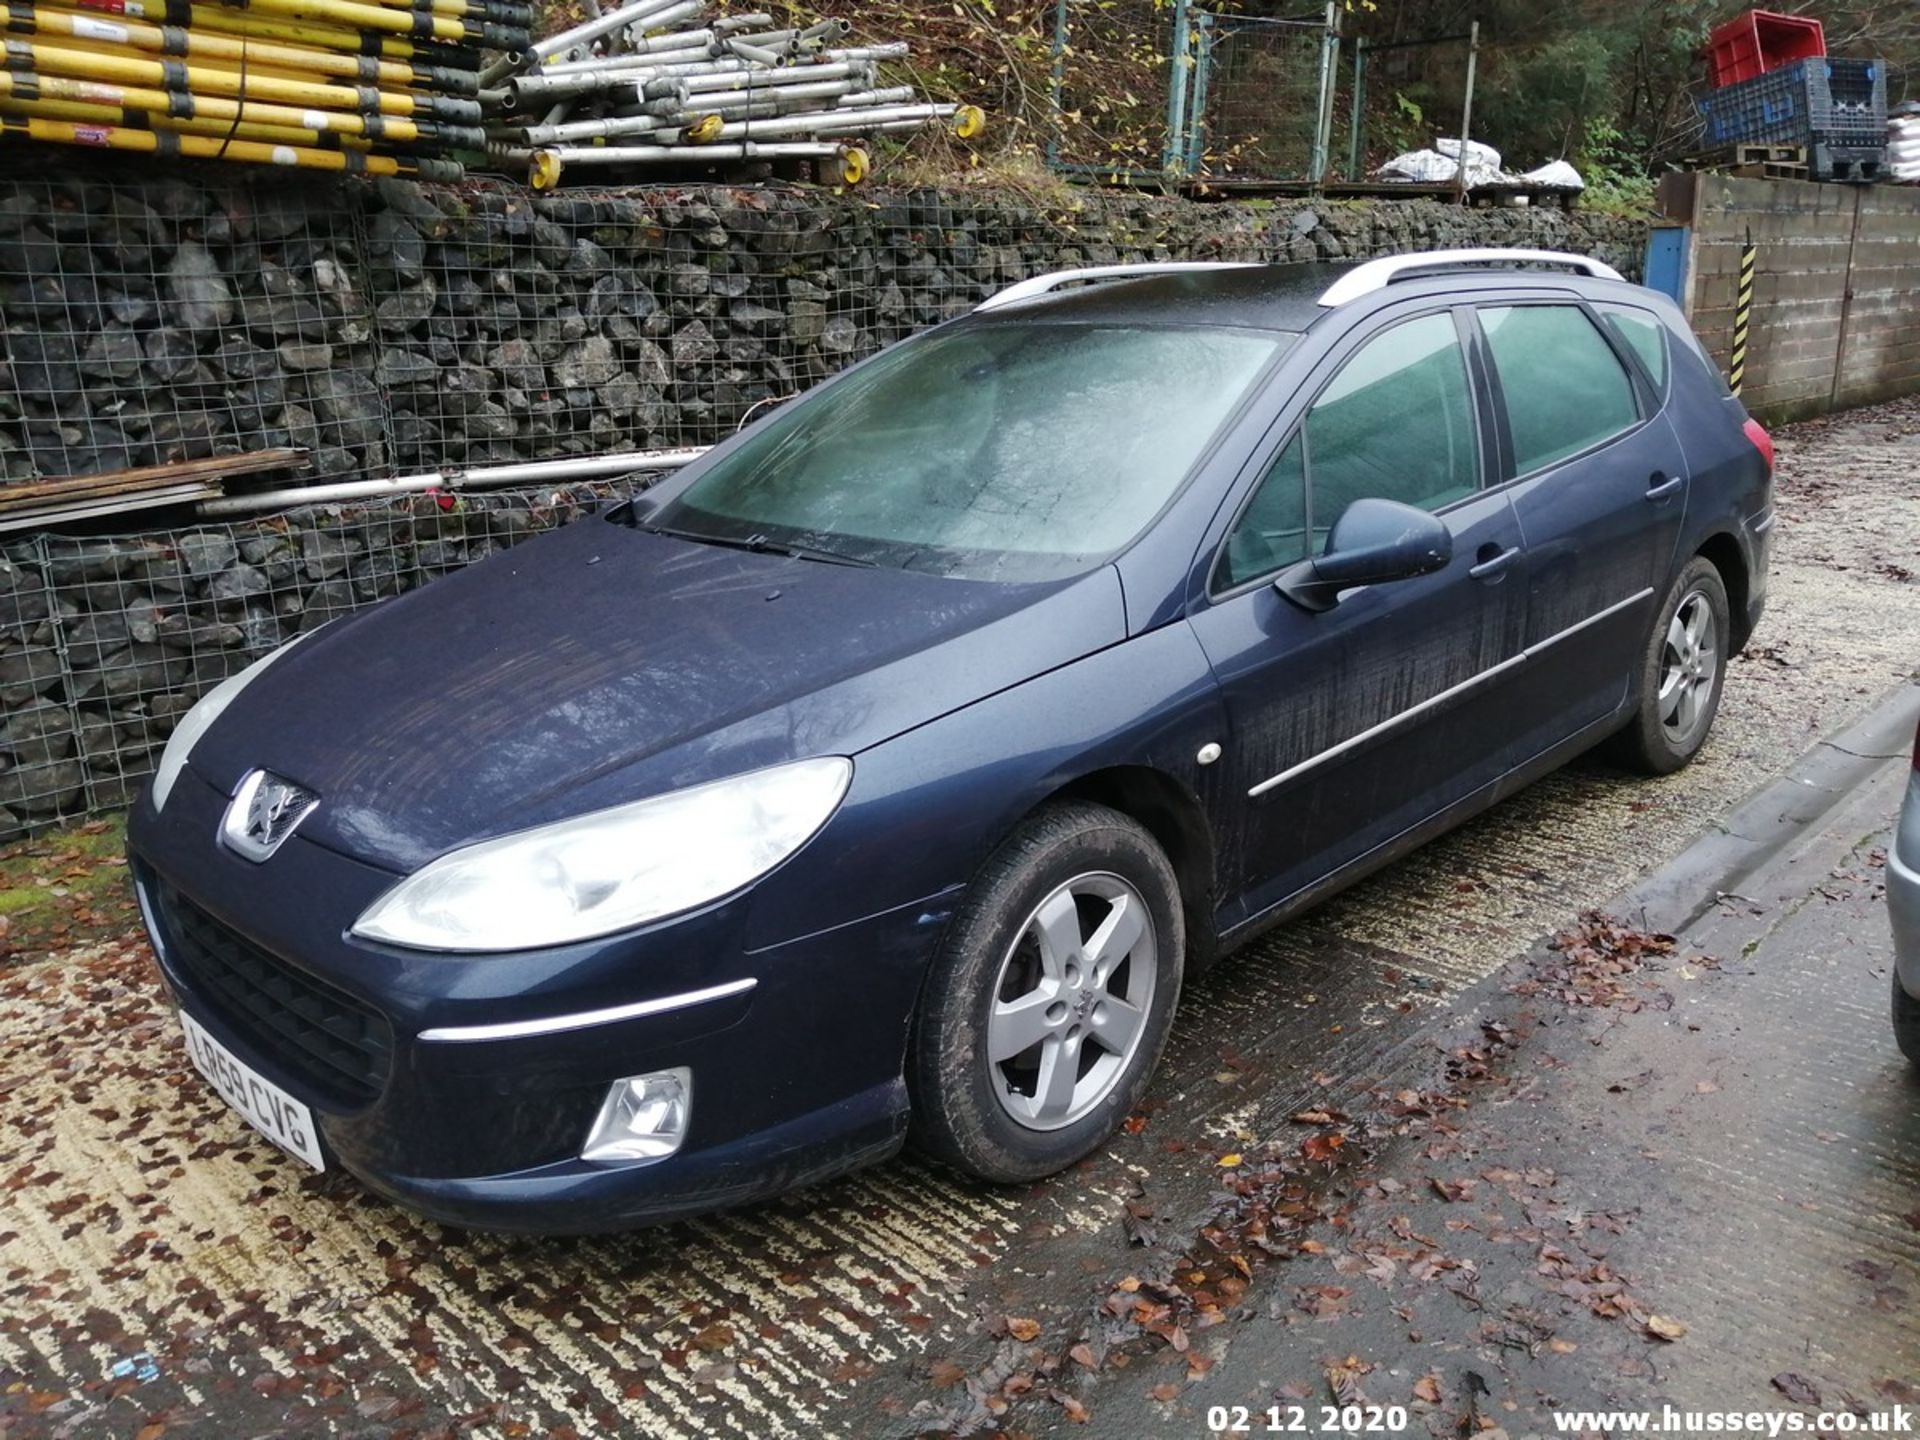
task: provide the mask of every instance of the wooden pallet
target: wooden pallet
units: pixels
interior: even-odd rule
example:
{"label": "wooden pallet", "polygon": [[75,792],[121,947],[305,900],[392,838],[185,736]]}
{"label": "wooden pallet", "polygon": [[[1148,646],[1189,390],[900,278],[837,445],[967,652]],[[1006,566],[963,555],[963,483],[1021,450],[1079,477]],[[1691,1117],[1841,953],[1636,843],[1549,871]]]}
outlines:
{"label": "wooden pallet", "polygon": [[1738,177],[1777,180],[1806,180],[1811,178],[1808,166],[1803,163],[1797,164],[1781,162],[1750,162],[1722,168],[1719,172]]}

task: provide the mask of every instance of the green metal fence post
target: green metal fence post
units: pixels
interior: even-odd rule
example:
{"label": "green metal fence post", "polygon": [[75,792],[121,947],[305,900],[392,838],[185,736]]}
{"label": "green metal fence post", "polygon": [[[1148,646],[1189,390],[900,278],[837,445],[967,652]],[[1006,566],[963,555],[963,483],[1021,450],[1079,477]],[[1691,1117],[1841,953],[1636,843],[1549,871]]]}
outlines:
{"label": "green metal fence post", "polygon": [[1059,166],[1062,154],[1064,62],[1068,31],[1067,0],[1057,0],[1052,49],[1052,61],[1050,83],[1050,124],[1046,153],[1048,166]]}
{"label": "green metal fence post", "polygon": [[1206,108],[1213,61],[1213,14],[1202,9],[1192,12],[1192,21],[1197,33],[1197,53],[1186,128],[1186,154],[1185,167],[1188,174],[1199,173],[1204,163],[1206,132]]}
{"label": "green metal fence post", "polygon": [[1364,128],[1365,66],[1366,41],[1363,37],[1355,40],[1353,55],[1352,90],[1350,114],[1349,152],[1346,172],[1348,181],[1356,183],[1360,180],[1365,151],[1363,142]]}
{"label": "green metal fence post", "polygon": [[1175,0],[1168,90],[1166,143],[1163,148],[1163,170],[1171,176],[1182,172],[1186,153],[1185,128],[1190,70],[1192,66],[1192,31],[1189,13],[1189,0]]}
{"label": "green metal fence post", "polygon": [[1328,0],[1321,43],[1314,136],[1310,160],[1308,180],[1317,188],[1323,181],[1330,161],[1332,92],[1339,40],[1338,24],[1339,10],[1337,0]]}

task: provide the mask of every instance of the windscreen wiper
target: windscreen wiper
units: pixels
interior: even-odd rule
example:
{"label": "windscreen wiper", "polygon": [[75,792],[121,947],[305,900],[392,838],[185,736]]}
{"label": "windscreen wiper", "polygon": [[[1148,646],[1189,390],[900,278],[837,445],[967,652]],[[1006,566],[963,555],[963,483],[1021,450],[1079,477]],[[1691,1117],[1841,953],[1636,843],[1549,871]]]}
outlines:
{"label": "windscreen wiper", "polygon": [[635,527],[654,534],[687,540],[692,542],[823,563],[864,568],[878,568],[875,561],[822,548],[774,541],[760,533],[742,538],[717,536],[652,524],[640,524]]}

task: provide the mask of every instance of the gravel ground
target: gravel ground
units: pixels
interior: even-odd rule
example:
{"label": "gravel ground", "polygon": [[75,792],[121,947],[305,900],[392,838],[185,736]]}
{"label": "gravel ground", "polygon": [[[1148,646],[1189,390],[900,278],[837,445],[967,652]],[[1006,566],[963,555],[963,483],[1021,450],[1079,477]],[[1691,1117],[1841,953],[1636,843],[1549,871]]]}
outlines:
{"label": "gravel ground", "polygon": [[1574,766],[1226,963],[1190,992],[1151,1105],[1105,1154],[1046,1184],[1002,1191],[961,1185],[911,1158],[750,1212],[610,1239],[558,1242],[474,1236],[412,1219],[337,1177],[311,1178],[246,1129],[189,1070],[143,943],[132,934],[0,975],[0,1435],[490,1434],[881,1435],[986,1421],[1035,1382],[1001,1365],[1009,1336],[1070,1337],[1132,1267],[1142,1238],[1164,1247],[1206,1210],[1225,1156],[1280,1129],[1317,1095],[1386,1074],[1434,1008],[1661,860],[1911,671],[1920,647],[1920,584],[1905,568],[1920,552],[1920,404],[1906,402],[1796,429],[1780,436],[1780,534],[1769,613],[1752,650],[1731,667],[1718,731],[1698,764],[1661,782],[1632,782],[1590,763]]}

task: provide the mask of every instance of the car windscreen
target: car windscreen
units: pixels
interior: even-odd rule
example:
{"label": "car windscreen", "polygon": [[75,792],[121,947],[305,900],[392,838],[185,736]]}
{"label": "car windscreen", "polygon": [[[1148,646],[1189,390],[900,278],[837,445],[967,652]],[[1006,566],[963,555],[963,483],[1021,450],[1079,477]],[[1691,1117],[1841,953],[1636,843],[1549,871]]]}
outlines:
{"label": "car windscreen", "polygon": [[790,403],[646,518],[646,526],[694,537],[895,567],[996,579],[1041,579],[1070,574],[1123,548],[1158,514],[1267,367],[1297,337],[1275,332],[1182,326],[1063,323],[995,323],[943,329],[904,343],[836,383]]}

